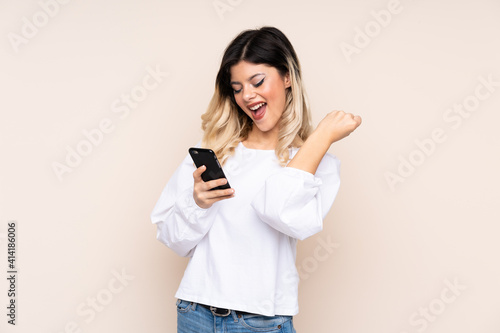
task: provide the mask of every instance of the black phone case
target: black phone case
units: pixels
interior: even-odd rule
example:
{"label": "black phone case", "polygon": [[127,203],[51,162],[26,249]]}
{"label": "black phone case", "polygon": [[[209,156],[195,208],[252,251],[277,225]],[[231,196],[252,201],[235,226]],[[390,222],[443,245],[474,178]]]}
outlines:
{"label": "black phone case", "polygon": [[[205,164],[206,169],[201,176],[205,182],[226,177],[215,154],[211,149],[199,148],[189,148],[189,152],[197,168]],[[226,189],[230,188],[229,182],[225,184],[212,189],[210,190]]]}

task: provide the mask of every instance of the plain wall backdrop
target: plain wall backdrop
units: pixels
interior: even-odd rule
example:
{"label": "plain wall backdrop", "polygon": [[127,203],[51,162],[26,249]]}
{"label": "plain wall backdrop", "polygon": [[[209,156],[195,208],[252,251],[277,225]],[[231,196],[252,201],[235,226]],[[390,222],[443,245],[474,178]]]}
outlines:
{"label": "plain wall backdrop", "polygon": [[[0,5],[0,157],[0,306],[0,332],[124,332],[176,332],[175,293],[187,262],[156,240],[156,228],[148,218],[163,188],[189,149],[201,139],[201,118],[213,93],[215,78],[225,46],[242,30],[270,24],[282,30],[292,42],[300,59],[315,125],[332,109],[362,115],[363,123],[351,136],[332,145],[330,152],[341,160],[341,189],[324,223],[323,231],[299,243],[297,264],[300,274],[300,312],[294,320],[298,332],[385,333],[453,332],[458,333],[499,333],[500,325],[499,167],[500,77],[500,2],[493,0],[264,1],[260,0],[121,1],[35,0],[27,1],[3,1]],[[16,326],[8,324],[9,289],[7,260],[8,222],[16,220]]]}

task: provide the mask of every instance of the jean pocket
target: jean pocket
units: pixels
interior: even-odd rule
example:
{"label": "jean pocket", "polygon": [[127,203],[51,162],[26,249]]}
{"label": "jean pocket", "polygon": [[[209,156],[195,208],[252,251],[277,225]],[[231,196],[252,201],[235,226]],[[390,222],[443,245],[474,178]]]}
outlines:
{"label": "jean pocket", "polygon": [[249,314],[251,315],[243,315],[240,319],[240,323],[246,328],[253,331],[258,332],[279,332],[282,328],[283,324],[292,318],[288,316],[268,316]]}
{"label": "jean pocket", "polygon": [[188,312],[191,308],[193,303],[191,302],[179,299],[178,299],[176,303],[177,311],[182,312]]}

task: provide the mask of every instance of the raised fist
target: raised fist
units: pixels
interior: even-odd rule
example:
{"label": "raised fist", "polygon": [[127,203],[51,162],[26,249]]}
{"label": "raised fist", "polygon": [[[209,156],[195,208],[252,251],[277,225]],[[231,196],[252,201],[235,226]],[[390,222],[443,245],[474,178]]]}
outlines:
{"label": "raised fist", "polygon": [[331,145],[334,142],[338,141],[347,136],[351,133],[360,125],[362,121],[360,116],[356,116],[350,113],[347,113],[343,111],[332,111],[323,118],[316,128],[315,132],[319,132],[320,135],[328,140]]}

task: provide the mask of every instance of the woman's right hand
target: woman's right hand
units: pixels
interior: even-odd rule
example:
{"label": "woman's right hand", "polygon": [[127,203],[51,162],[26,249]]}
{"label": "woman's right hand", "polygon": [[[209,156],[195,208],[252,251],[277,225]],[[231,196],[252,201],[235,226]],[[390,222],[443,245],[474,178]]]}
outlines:
{"label": "woman's right hand", "polygon": [[205,209],[209,208],[216,202],[221,200],[228,199],[234,197],[234,189],[210,190],[213,188],[226,184],[227,180],[223,178],[206,182],[204,182],[201,176],[204,171],[206,170],[206,166],[201,166],[194,171],[193,175],[194,181],[194,185],[193,196],[196,203],[199,207]]}

